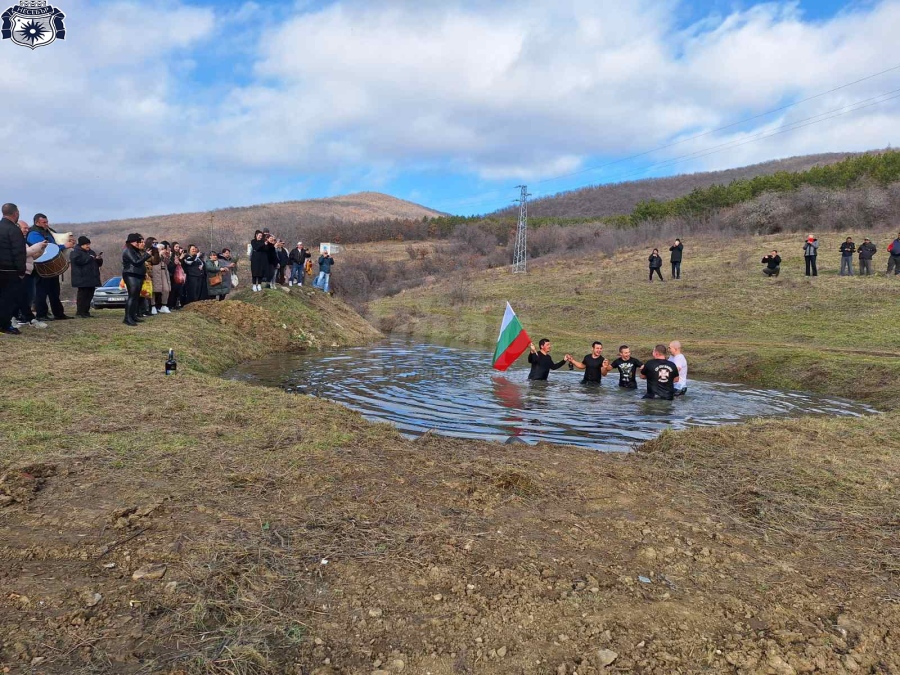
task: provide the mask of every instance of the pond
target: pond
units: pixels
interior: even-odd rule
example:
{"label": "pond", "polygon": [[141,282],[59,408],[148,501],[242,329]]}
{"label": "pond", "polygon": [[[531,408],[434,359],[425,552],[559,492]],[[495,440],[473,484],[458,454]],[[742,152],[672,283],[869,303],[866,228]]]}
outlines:
{"label": "pond", "polygon": [[445,346],[394,339],[374,345],[302,354],[275,355],[240,365],[227,373],[227,377],[331,399],[361,412],[367,419],[392,423],[404,433],[415,437],[429,431],[448,436],[504,442],[552,442],[609,451],[628,451],[633,445],[656,437],[663,429],[718,425],[764,416],[831,415],[859,416],[876,412],[865,405],[837,398],[690,379],[688,395],[675,401],[643,400],[644,382],[635,390],[619,389],[614,371],[599,386],[581,385],[581,373],[563,368],[551,373],[548,382],[528,382],[528,368],[523,359],[503,374],[490,368],[491,352],[479,348]]}

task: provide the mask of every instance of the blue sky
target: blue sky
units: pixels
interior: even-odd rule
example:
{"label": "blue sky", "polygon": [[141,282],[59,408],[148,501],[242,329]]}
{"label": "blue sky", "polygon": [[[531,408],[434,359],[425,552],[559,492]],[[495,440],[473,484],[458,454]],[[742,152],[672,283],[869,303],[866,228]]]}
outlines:
{"label": "blue sky", "polygon": [[1,168],[6,201],[17,201],[24,212],[45,211],[57,222],[138,216],[335,195],[368,190],[382,191],[452,213],[483,213],[509,204],[523,181],[537,197],[590,184],[723,168],[810,152],[851,151],[896,145],[900,103],[886,94],[900,88],[900,69],[728,129],[714,130],[897,66],[894,29],[900,24],[900,0],[768,2],[660,0],[571,0],[567,2],[442,0],[247,2],[58,0],[67,17],[67,39],[33,51],[3,41],[0,45],[0,71],[8,106],[0,133],[10,154]]}

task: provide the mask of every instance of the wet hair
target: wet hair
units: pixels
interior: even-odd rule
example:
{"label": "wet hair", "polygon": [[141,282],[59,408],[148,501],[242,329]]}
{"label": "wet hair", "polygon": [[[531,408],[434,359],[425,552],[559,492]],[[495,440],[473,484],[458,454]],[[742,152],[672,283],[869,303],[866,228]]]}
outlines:
{"label": "wet hair", "polygon": [[542,338],[539,342],[539,348],[542,348],[545,344],[550,342],[550,340],[546,338]]}
{"label": "wet hair", "polygon": [[630,349],[631,348],[627,345],[623,345],[625,344],[621,345],[620,346],[618,350],[620,352],[626,349]]}
{"label": "wet hair", "polygon": [[594,341],[591,346],[593,347],[598,345],[602,347],[602,342],[598,341]]}
{"label": "wet hair", "polygon": [[36,225],[39,219],[47,219],[47,215],[40,213],[34,214],[33,223]]}
{"label": "wet hair", "polygon": [[18,208],[15,204],[11,203],[7,203],[2,205],[2,216],[13,216],[19,212]]}
{"label": "wet hair", "polygon": [[661,344],[657,344],[654,348],[654,351],[662,355],[665,355],[667,351],[666,345]]}

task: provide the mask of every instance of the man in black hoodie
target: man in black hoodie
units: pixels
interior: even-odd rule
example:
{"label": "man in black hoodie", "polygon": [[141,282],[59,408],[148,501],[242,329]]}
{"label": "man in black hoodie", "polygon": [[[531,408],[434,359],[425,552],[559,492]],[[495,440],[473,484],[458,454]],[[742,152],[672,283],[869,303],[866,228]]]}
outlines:
{"label": "man in black hoodie", "polygon": [[18,226],[19,212],[17,206],[9,203],[2,206],[2,220],[0,220],[0,333],[15,335],[19,335],[20,331],[12,326],[11,320],[18,303],[20,285],[26,273],[26,240]]}
{"label": "man in black hoodie", "polygon": [[77,289],[76,298],[76,318],[92,318],[90,308],[96,287],[101,286],[100,268],[103,263],[102,253],[97,255],[90,247],[91,241],[87,236],[80,236],[77,245],[70,254],[71,280],[72,286]]}

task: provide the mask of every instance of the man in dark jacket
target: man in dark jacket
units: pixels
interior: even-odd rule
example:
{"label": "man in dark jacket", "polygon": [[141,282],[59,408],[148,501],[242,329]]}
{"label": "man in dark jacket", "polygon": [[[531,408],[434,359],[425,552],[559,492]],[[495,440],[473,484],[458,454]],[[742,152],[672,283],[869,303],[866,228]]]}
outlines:
{"label": "man in dark jacket", "polygon": [[291,263],[289,254],[282,240],[278,240],[276,244],[276,250],[278,258],[278,264],[276,278],[276,284],[284,285],[289,277],[287,276]]}
{"label": "man in dark jacket", "polygon": [[680,239],[676,239],[673,245],[669,249],[671,253],[670,259],[672,271],[672,279],[680,279],[680,273],[683,251],[683,245]]}
{"label": "man in dark jacket", "polygon": [[309,251],[303,245],[303,241],[297,243],[296,248],[292,250],[289,256],[291,265],[291,274],[289,282],[291,286],[295,284],[303,286],[305,278],[305,273],[304,268],[306,260],[311,257]]}
{"label": "man in dark jacket", "polygon": [[765,275],[770,277],[775,276],[775,277],[779,276],[781,259],[776,249],[762,259],[762,263],[767,266],[763,271]]}
{"label": "man in dark jacket", "polygon": [[841,259],[840,276],[853,276],[852,256],[856,251],[856,247],[851,237],[848,237],[845,242],[841,244],[839,250],[841,254]]}
{"label": "man in dark jacket", "polygon": [[2,206],[2,219],[0,219],[0,333],[15,335],[19,335],[20,331],[12,326],[11,319],[17,307],[21,283],[26,273],[26,240],[18,226],[19,211],[16,205],[8,203]]}
{"label": "man in dark jacket", "polygon": [[76,318],[92,318],[90,308],[96,287],[101,286],[100,268],[103,264],[102,253],[97,254],[90,248],[91,240],[85,236],[80,236],[70,256],[71,278],[72,287],[77,289],[76,298]]}
{"label": "man in dark jacket", "polygon": [[[35,284],[35,304],[37,319],[41,321],[50,320],[47,304],[49,300],[49,310],[53,315],[54,320],[64,320],[73,318],[66,315],[60,299],[60,276],[50,277],[42,277],[34,270]],[[54,230],[50,228],[47,216],[41,213],[34,215],[33,226],[28,233],[27,242],[30,246],[43,240],[55,245]],[[71,240],[61,248],[72,248],[74,244]]]}
{"label": "man in dark jacket", "polygon": [[858,249],[860,268],[859,275],[874,275],[872,264],[873,257],[877,250],[876,246],[871,242],[869,238],[864,238],[864,242],[860,245]]}

